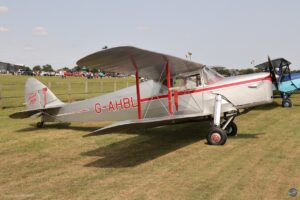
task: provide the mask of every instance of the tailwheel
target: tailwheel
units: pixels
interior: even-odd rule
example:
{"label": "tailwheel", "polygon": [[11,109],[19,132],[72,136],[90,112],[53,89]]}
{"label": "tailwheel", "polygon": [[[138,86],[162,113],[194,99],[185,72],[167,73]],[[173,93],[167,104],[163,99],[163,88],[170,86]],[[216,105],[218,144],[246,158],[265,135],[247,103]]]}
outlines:
{"label": "tailwheel", "polygon": [[38,127],[36,128],[43,128],[44,126],[44,122],[38,122],[36,126]]}
{"label": "tailwheel", "polygon": [[[225,131],[226,131],[228,136],[236,136],[237,134],[238,129],[236,124],[232,121],[233,122],[231,122],[226,126]],[[222,128],[223,126],[223,125],[226,123],[223,123]]]}
{"label": "tailwheel", "polygon": [[286,107],[284,108],[288,107],[292,107],[292,101],[289,99],[283,99],[282,102],[282,107]]}
{"label": "tailwheel", "polygon": [[226,143],[227,137],[226,131],[222,130],[223,129],[216,127],[214,127],[210,129],[208,133],[206,139],[207,137],[207,140],[208,144],[213,145],[224,145]]}

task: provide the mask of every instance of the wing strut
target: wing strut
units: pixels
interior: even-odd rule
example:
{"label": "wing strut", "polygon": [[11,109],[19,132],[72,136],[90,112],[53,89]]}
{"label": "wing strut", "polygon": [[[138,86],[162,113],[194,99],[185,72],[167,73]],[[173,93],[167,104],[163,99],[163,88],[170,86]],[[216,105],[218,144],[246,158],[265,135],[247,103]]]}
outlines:
{"label": "wing strut", "polygon": [[141,101],[140,92],[139,78],[139,74],[137,65],[134,59],[133,58],[132,56],[131,59],[132,63],[134,66],[136,71],[135,75],[136,79],[136,88],[137,102],[138,108],[137,106],[138,110],[138,119],[142,119]]}
{"label": "wing strut", "polygon": [[168,103],[169,115],[172,115],[173,114],[172,99],[171,87],[171,83],[170,70],[169,64],[167,61],[166,68],[166,77],[167,81],[168,93]]}

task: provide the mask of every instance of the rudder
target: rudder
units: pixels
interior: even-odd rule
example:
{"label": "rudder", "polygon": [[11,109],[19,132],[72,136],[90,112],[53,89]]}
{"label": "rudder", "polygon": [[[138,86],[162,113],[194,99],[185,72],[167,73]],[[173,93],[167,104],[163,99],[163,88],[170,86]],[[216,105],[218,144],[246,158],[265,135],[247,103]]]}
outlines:
{"label": "rudder", "polygon": [[27,110],[46,109],[44,108],[55,107],[60,106],[64,104],[64,103],[59,100],[52,92],[49,88],[39,81],[34,78],[28,78],[25,85],[25,92],[24,90],[25,96],[25,101]]}

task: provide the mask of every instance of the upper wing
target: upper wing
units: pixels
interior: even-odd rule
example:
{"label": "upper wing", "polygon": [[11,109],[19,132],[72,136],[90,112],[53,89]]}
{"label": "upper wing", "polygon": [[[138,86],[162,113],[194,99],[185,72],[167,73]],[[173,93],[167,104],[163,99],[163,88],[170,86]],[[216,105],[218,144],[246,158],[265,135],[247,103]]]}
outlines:
{"label": "upper wing", "polygon": [[[276,68],[280,67],[278,66],[284,66],[289,65],[292,63],[287,60],[283,58],[277,58],[279,59],[275,59],[271,60],[272,65]],[[267,62],[265,62],[255,66],[255,68],[260,69],[267,71],[269,71],[269,64],[270,64],[268,60]]]}
{"label": "upper wing", "polygon": [[85,136],[90,136],[97,135],[102,133],[106,133],[116,131],[123,131],[127,129],[145,128],[150,127],[155,127],[174,124],[182,123],[186,123],[196,121],[202,120],[208,118],[208,116],[207,115],[199,114],[192,114],[188,115],[175,115],[163,117],[153,118],[149,118],[133,120],[129,120],[118,122],[100,129],[94,131]]}
{"label": "upper wing", "polygon": [[177,75],[183,73],[197,70],[203,68],[204,65],[169,55],[154,52],[133,47],[125,46],[123,47],[118,47],[112,48],[94,53],[83,58],[78,61],[77,65],[81,66],[92,67],[99,67],[105,69],[105,71],[122,73],[127,74],[134,74],[137,68],[140,76],[147,77],[156,80],[160,78],[162,72],[165,68],[166,63],[169,63],[171,76]]}

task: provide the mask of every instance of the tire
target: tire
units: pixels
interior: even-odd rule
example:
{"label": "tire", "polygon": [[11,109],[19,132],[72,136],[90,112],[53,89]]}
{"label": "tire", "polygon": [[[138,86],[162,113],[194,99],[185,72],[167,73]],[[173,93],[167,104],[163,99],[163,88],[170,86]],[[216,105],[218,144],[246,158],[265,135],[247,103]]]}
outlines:
{"label": "tire", "polygon": [[206,138],[208,143],[208,144],[213,145],[224,145],[226,143],[227,137],[226,131],[225,131],[220,128],[214,127],[210,129],[208,133]]}
{"label": "tire", "polygon": [[225,129],[225,130],[227,134],[227,136],[236,136],[237,134],[238,129],[236,124],[232,121],[232,122],[229,123]]}
{"label": "tire", "polygon": [[37,128],[43,128],[44,124],[44,122],[38,122],[37,124]]}
{"label": "tire", "polygon": [[284,99],[282,102],[282,107],[287,108],[288,107],[292,107],[292,101],[289,99]]}

